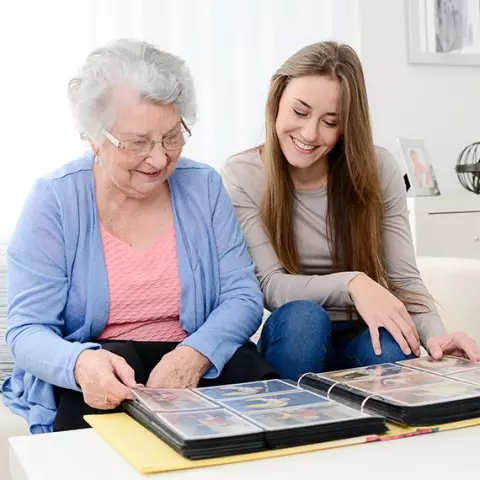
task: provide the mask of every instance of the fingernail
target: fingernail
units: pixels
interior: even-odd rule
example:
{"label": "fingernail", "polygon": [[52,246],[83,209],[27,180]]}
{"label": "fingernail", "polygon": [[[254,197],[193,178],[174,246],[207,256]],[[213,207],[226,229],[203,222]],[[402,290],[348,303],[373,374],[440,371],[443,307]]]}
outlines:
{"label": "fingernail", "polygon": [[375,349],[375,354],[377,355],[381,355],[381,350],[379,349]]}
{"label": "fingernail", "polygon": [[411,354],[411,350],[408,348],[406,348],[404,352],[405,352],[406,355],[410,355]]}
{"label": "fingernail", "polygon": [[418,358],[420,356],[421,352],[420,348],[419,350],[418,348],[415,352],[415,354]]}

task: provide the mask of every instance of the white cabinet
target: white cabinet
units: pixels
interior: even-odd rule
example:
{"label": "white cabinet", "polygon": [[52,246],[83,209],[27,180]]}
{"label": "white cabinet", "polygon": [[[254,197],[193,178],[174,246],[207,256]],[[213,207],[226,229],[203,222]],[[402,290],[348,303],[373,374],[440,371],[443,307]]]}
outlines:
{"label": "white cabinet", "polygon": [[457,197],[442,196],[434,197],[415,197],[408,198],[408,205],[410,213],[410,220],[414,244],[417,256],[428,256],[474,258],[480,259],[480,195],[471,194]]}

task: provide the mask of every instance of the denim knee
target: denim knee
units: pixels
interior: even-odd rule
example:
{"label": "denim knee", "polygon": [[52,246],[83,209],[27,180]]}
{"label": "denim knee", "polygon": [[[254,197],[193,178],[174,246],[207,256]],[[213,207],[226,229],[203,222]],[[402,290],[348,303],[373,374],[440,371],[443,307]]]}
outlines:
{"label": "denim knee", "polygon": [[393,363],[408,359],[415,358],[415,354],[406,355],[391,334],[384,328],[379,328],[379,336],[382,353],[379,355],[375,354],[371,341],[371,337],[367,328],[363,345],[358,354],[360,362],[359,363],[363,365],[371,365],[383,363]]}
{"label": "denim knee", "polygon": [[297,337],[299,336],[307,341],[316,339],[319,335],[322,338],[331,332],[331,322],[328,314],[322,306],[312,301],[302,300],[287,303],[277,309],[269,316],[263,330],[267,330],[270,335],[279,335],[291,337]]}
{"label": "denim knee", "polygon": [[260,348],[266,359],[277,371],[284,378],[297,379],[299,375],[308,371],[321,371],[323,367],[323,362],[328,348],[330,344],[331,326],[330,318],[322,306],[312,301],[299,300],[290,302],[275,310],[267,320],[262,331],[260,342]]}
{"label": "denim knee", "polygon": [[406,355],[396,341],[392,335],[385,328],[379,329],[380,342],[382,353],[376,357],[380,358],[383,363],[392,363],[408,359],[415,358],[415,355],[413,354]]}

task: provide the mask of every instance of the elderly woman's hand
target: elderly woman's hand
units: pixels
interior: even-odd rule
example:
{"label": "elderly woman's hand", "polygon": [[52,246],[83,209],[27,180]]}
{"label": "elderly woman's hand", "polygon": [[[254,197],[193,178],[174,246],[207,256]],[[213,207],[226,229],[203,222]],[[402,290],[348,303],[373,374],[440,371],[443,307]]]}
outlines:
{"label": "elderly woman's hand", "polygon": [[124,400],[133,398],[130,389],[138,386],[135,380],[135,376],[133,370],[122,357],[105,350],[99,350],[86,350],[80,354],[77,360],[74,371],[75,379],[82,390],[85,402],[89,405],[94,408],[106,410],[115,408]]}
{"label": "elderly woman's hand", "polygon": [[201,378],[210,366],[210,362],[207,358],[191,347],[185,346],[181,346],[164,356],[151,373],[146,386],[150,388],[196,388]]}

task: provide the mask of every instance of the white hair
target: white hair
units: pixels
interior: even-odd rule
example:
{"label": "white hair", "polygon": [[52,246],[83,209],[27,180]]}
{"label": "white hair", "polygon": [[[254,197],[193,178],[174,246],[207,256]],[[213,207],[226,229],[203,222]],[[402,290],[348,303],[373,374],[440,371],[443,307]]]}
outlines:
{"label": "white hair", "polygon": [[91,52],[75,77],[71,79],[68,85],[68,94],[73,114],[82,139],[91,139],[96,145],[103,141],[103,129],[108,129],[114,124],[116,116],[111,96],[115,88],[127,88],[138,94],[141,99],[149,102],[161,104],[176,103],[182,117],[188,125],[193,125],[196,115],[196,102],[192,78],[184,61],[176,56],[160,50],[153,45],[146,42],[135,40],[119,39]]}

